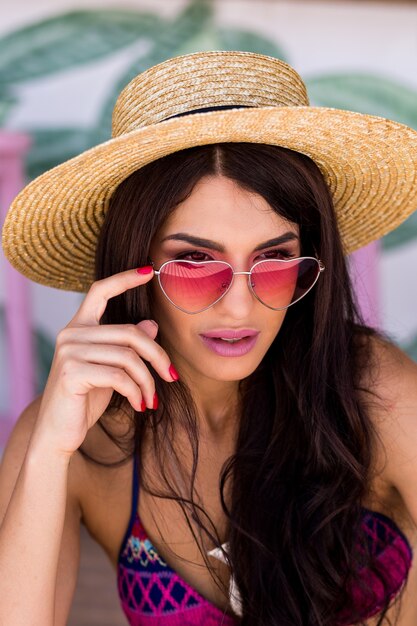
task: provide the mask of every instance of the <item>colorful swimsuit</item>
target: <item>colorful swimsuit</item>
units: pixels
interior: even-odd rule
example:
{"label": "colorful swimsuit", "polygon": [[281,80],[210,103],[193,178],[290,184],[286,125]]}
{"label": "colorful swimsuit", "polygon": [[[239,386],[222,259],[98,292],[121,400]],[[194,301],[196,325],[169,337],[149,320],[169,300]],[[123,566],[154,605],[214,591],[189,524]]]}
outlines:
{"label": "colorful swimsuit", "polygon": [[[131,518],[120,549],[118,563],[118,589],[122,608],[131,626],[194,626],[198,624],[206,626],[237,626],[240,618],[230,616],[206,599],[180,577],[160,556],[151,542],[138,516],[139,482],[137,461],[134,457],[133,469]],[[361,613],[361,618],[366,619],[378,613],[384,605],[387,593],[389,600],[393,599],[405,583],[412,560],[412,551],[408,540],[395,523],[388,516],[363,508],[362,527],[381,568],[388,574],[389,584],[386,592],[378,578],[370,570],[365,569],[360,572],[361,576],[368,583],[375,595],[372,599],[358,586],[352,590],[352,601]],[[338,626],[347,626],[351,624],[348,614],[341,614],[338,622]]]}

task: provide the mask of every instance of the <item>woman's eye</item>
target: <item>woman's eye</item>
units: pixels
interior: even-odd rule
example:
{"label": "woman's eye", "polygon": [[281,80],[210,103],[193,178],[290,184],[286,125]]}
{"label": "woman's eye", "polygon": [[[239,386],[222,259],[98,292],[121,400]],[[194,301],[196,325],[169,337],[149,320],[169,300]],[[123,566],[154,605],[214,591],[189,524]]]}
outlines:
{"label": "woman's eye", "polygon": [[192,251],[180,254],[175,258],[177,259],[197,261],[205,261],[210,260],[210,256],[205,253],[200,251]]}
{"label": "woman's eye", "polygon": [[[271,250],[261,254],[254,260],[267,259],[274,259],[279,258],[284,259],[295,258],[295,255],[291,251],[284,249],[278,249],[274,250]],[[213,260],[211,256],[204,252],[200,251],[190,251],[179,254],[176,257],[177,260],[181,260],[202,261]]]}
{"label": "woman's eye", "polygon": [[274,250],[271,250],[266,252],[259,256],[264,256],[264,257],[269,259],[270,258],[274,259],[275,258],[295,258],[295,255],[293,254],[289,251],[285,249],[278,249]]}

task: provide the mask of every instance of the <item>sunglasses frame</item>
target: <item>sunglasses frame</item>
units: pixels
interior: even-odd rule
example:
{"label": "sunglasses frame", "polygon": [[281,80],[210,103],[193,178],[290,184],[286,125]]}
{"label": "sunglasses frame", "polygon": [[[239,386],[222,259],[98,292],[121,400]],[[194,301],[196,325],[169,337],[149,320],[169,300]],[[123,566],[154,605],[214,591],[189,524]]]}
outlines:
{"label": "sunglasses frame", "polygon": [[[248,275],[248,285],[251,292],[260,303],[270,309],[278,311],[285,310],[303,298],[315,285],[320,275],[325,269],[325,267],[321,260],[315,257],[308,256],[285,259],[263,259],[253,264],[249,271],[244,271],[236,272],[230,263],[221,260],[197,261],[193,261],[178,259],[171,259],[162,264],[158,271],[154,269],[154,274],[157,276],[159,285],[163,293],[172,305],[183,312],[191,315],[199,313],[209,309],[222,299],[226,295],[233,285],[235,275]],[[196,311],[191,312],[186,310],[174,303],[165,291],[162,285],[160,277],[162,269],[171,263],[180,263],[182,262],[195,265],[206,265],[210,263],[220,263],[229,267],[232,271],[232,278],[230,284],[220,297],[208,306]],[[316,261],[318,265],[319,271],[314,281],[307,291],[298,298],[286,306],[277,308],[269,306],[260,299],[255,292],[252,286],[250,278],[254,268],[263,263],[270,262],[285,263],[304,260],[309,259]],[[151,261],[152,267],[155,264]]]}

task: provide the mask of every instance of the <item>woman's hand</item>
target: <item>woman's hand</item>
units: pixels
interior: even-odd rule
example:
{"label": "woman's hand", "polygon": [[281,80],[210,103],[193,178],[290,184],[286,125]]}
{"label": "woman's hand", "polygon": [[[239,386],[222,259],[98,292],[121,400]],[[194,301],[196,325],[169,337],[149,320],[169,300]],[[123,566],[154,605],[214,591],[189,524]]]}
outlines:
{"label": "woman's hand", "polygon": [[67,326],[58,334],[53,361],[43,396],[34,434],[40,435],[61,452],[71,454],[82,444],[88,431],[97,421],[107,408],[114,390],[127,398],[134,409],[141,411],[147,407],[154,408],[155,396],[155,382],[144,361],[150,362],[155,370],[167,383],[175,380],[170,372],[171,363],[168,355],[154,340],[157,333],[157,324],[149,319],[134,325],[100,325],[99,322],[106,308],[109,299],[126,291],[144,284],[153,277],[152,267],[147,274],[145,268],[141,268],[143,273],[133,270],[123,272],[93,283],[77,313]]}

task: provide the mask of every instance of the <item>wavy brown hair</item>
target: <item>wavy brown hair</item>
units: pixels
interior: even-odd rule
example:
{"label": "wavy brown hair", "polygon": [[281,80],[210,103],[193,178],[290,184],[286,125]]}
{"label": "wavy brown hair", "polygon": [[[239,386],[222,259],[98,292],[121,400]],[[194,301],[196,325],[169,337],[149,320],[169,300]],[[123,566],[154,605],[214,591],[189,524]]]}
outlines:
{"label": "wavy brown hair", "polygon": [[[224,513],[227,518],[231,569],[242,595],[243,626],[332,626],[365,622],[352,602],[351,585],[361,585],[371,603],[372,591],[358,575],[359,568],[366,563],[385,584],[384,572],[379,570],[361,530],[362,502],[370,485],[372,455],[377,435],[367,412],[376,395],[364,385],[365,374],[373,370],[371,337],[387,340],[380,332],[365,325],[354,297],[332,199],[320,170],[309,157],[283,148],[260,144],[230,143],[190,148],[152,162],[123,180],[113,195],[102,228],[96,254],[96,279],[104,278],[120,271],[148,264],[150,244],[158,229],[203,176],[220,174],[263,197],[280,216],[299,225],[302,255],[319,257],[327,268],[313,289],[300,302],[288,309],[280,330],[256,371],[240,382],[237,448],[222,468],[219,485]],[[183,381],[171,384],[161,380],[149,364],[160,400],[158,411],[132,412],[132,429],[123,442],[112,434],[107,416],[125,406],[125,398],[114,393],[108,410],[98,423],[125,453],[125,460],[133,453],[138,455],[142,490],[177,501],[210,569],[202,544],[202,534],[219,544],[217,531],[196,497],[194,486],[198,457],[198,423],[191,391]],[[153,305],[151,284],[110,299],[101,324],[132,323],[152,317]],[[181,468],[181,459],[171,444],[179,427],[188,434],[193,463],[187,475],[186,488],[178,489],[168,468],[173,462]],[[141,447],[145,430],[149,431],[165,491],[156,491],[141,462]],[[383,623],[387,605],[381,609],[378,625]]]}

